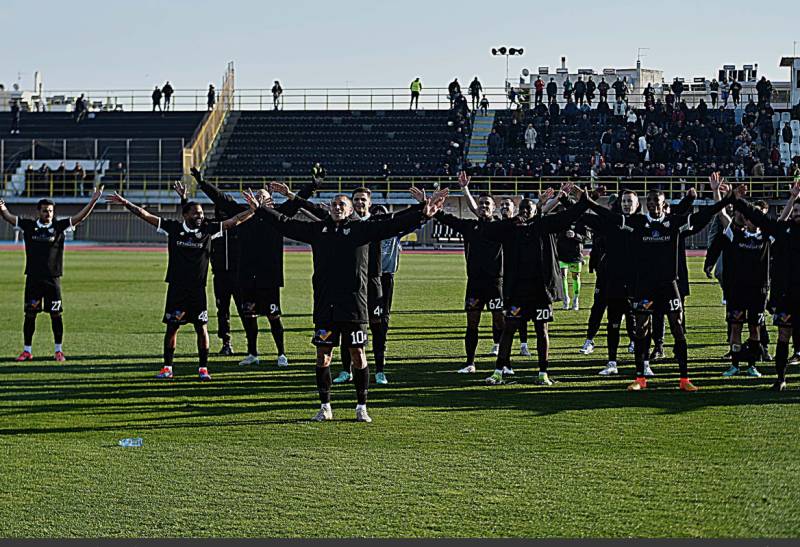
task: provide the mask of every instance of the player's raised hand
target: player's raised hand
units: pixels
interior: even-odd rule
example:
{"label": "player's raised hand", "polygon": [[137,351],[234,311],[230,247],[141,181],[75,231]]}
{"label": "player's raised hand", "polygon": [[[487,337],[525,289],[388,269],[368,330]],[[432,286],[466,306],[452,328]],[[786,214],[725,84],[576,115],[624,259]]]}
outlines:
{"label": "player's raised hand", "polygon": [[575,185],[571,182],[565,182],[561,187],[559,191],[559,198],[563,196],[568,196],[572,191],[575,187]]}
{"label": "player's raised hand", "polygon": [[714,191],[718,189],[720,185],[725,183],[725,179],[721,175],[719,171],[712,173],[709,177],[709,182],[711,190]]}
{"label": "player's raised hand", "polygon": [[202,182],[202,176],[199,170],[195,167],[191,167],[190,171],[192,175],[198,183]]}
{"label": "player's raised hand", "polygon": [[458,182],[461,188],[464,188],[468,186],[472,178],[468,176],[466,172],[462,170],[462,171],[459,172],[458,178]]}
{"label": "player's raised hand", "polygon": [[691,197],[692,199],[696,199],[698,194],[697,195],[697,191],[695,187],[691,187],[687,192],[687,196]]}
{"label": "player's raised hand", "polygon": [[258,200],[249,188],[241,193],[242,195],[248,205],[252,211],[254,211],[259,208],[260,204]]}
{"label": "player's raised hand", "polygon": [[555,191],[552,187],[548,187],[547,189],[543,191],[540,195],[540,201],[541,203],[545,203],[552,199],[555,193]]}
{"label": "player's raised hand", "polygon": [[570,192],[574,191],[575,195],[575,196],[579,201],[583,199],[584,199],[584,197],[588,198],[588,192],[579,186],[571,184]]}
{"label": "player's raised hand", "polygon": [[431,196],[431,202],[439,206],[440,208],[443,207],[444,203],[446,199],[449,194],[449,189],[445,187],[446,188],[440,188],[435,191]]}
{"label": "player's raised hand", "polygon": [[7,210],[6,204],[4,200],[2,199],[0,199],[0,211],[4,211]]}
{"label": "player's raised hand", "polygon": [[800,194],[800,177],[798,177],[790,188],[790,194],[793,199],[797,199]]}
{"label": "player's raised hand", "polygon": [[429,218],[436,214],[437,212],[441,210],[444,200],[447,194],[447,189],[444,190],[444,195],[439,195],[439,191],[435,192],[424,202],[422,211],[423,215]]}
{"label": "player's raised hand", "polygon": [[426,194],[424,189],[418,188],[415,185],[409,188],[409,192],[416,201],[420,203],[424,202],[427,198]]}
{"label": "player's raised hand", "polygon": [[268,186],[270,192],[277,193],[284,196],[289,197],[290,191],[288,187],[285,183],[281,183],[276,181],[271,181]]}
{"label": "player's raised hand", "polygon": [[176,181],[173,185],[173,189],[178,196],[183,200],[187,200],[187,189],[185,185],[180,181]]}
{"label": "player's raised hand", "polygon": [[122,205],[124,206],[127,202],[125,198],[117,192],[114,192],[113,194],[106,196],[106,202],[111,203]]}
{"label": "player's raised hand", "polygon": [[733,188],[734,194],[738,199],[744,199],[748,192],[748,188],[746,184],[739,184],[734,190]]}

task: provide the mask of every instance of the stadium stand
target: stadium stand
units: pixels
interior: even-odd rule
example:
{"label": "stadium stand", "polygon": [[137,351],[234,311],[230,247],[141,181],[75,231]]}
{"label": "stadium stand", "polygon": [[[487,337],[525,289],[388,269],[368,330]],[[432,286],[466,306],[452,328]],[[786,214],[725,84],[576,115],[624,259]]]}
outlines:
{"label": "stadium stand", "polygon": [[229,178],[262,176],[266,174],[281,176],[308,176],[312,165],[319,161],[330,174],[341,176],[365,176],[384,177],[382,166],[387,164],[392,174],[400,176],[429,175],[448,169],[454,170],[460,165],[464,147],[469,137],[469,122],[458,117],[452,110],[379,111],[279,111],[245,111],[241,113],[216,161],[208,170],[207,176]]}
{"label": "stadium stand", "polygon": [[[171,112],[164,116],[145,112],[100,112],[91,114],[79,124],[70,113],[30,113],[22,117],[20,134],[3,138],[3,180],[10,180],[13,174],[24,171],[26,183],[32,182],[28,194],[82,194],[75,172],[78,162],[88,174],[97,168],[105,182],[128,178],[129,188],[136,188],[145,177],[166,179],[180,177],[182,173],[181,153],[184,143],[189,141],[203,118],[204,112]],[[10,114],[0,112],[0,127],[7,127],[10,122]],[[54,181],[51,193],[50,181]]]}

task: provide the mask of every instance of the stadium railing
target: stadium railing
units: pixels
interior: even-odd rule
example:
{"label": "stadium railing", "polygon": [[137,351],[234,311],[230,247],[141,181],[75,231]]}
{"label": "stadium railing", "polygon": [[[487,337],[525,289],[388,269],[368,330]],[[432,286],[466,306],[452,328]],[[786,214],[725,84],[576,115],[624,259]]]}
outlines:
{"label": "stadium railing", "polygon": [[[280,98],[278,108],[282,110],[382,110],[409,109],[411,91],[406,87],[346,87],[342,88],[286,88]],[[50,99],[58,98],[56,103],[49,102],[47,108],[51,111],[71,111],[74,99],[82,94],[86,96],[91,111],[121,110],[126,111],[152,111],[152,89],[114,90],[50,90]],[[233,90],[230,106],[234,110],[272,110],[274,106],[270,88],[241,88]],[[171,110],[207,111],[207,89],[176,89],[171,101]],[[422,89],[419,99],[419,109],[446,109],[450,107],[449,94],[446,87],[431,87]],[[483,91],[490,103],[490,109],[508,108],[509,104],[506,89],[502,87],[487,87]],[[681,96],[690,107],[698,105],[701,98],[711,106],[710,94],[703,91],[685,91]],[[776,89],[773,94],[772,107],[779,109],[791,108],[788,90]],[[641,89],[635,89],[626,96],[628,106],[640,108],[645,104]],[[742,93],[741,98],[743,106],[750,99],[756,99],[755,91],[747,90]],[[519,100],[533,102],[533,94],[529,94],[524,88]],[[559,88],[558,100],[560,105],[564,106],[563,89]],[[612,90],[608,97],[610,106],[614,104],[614,94]],[[664,100],[664,94],[657,91],[656,98]],[[599,97],[596,93],[593,106],[597,104]],[[218,96],[217,103],[222,102]],[[468,93],[465,87],[462,92]]]}
{"label": "stadium railing", "polygon": [[[641,193],[651,190],[661,190],[671,199],[679,199],[688,188],[696,187],[703,197],[710,197],[707,177],[643,177],[632,179],[613,177],[601,177],[593,180],[564,177],[495,177],[473,176],[469,187],[474,193],[487,192],[497,195],[537,195],[548,188],[556,189],[565,182],[570,181],[596,188],[602,186],[609,193],[617,193],[623,189],[631,189]],[[394,176],[387,180],[366,175],[362,176],[327,176],[319,193],[324,196],[351,192],[362,185],[370,188],[376,201],[399,202],[408,200],[408,188],[415,186],[430,190],[443,186],[449,187],[453,193],[458,194],[457,176]],[[182,176],[177,170],[173,173],[137,172],[118,172],[107,174],[100,179],[108,191],[118,191],[148,202],[171,202],[174,197],[172,186]],[[4,198],[10,202],[25,201],[39,197],[50,196],[79,200],[89,195],[94,184],[94,173],[89,172],[85,178],[79,178],[69,172],[34,177],[26,182],[21,192],[10,192],[6,183],[2,185]],[[281,181],[294,190],[311,180],[309,176],[266,175],[259,177],[211,177],[207,179],[226,191],[238,193],[249,188],[260,188],[272,181]],[[730,179],[733,184],[747,184],[751,197],[763,199],[784,199],[793,181],[792,177],[748,178]],[[193,185],[189,187],[193,196],[198,194]]]}

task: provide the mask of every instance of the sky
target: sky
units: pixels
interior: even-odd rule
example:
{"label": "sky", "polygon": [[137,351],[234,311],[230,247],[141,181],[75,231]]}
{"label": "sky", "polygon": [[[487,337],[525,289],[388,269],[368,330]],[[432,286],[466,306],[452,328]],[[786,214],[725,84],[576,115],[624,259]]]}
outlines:
{"label": "sky", "polygon": [[31,89],[34,71],[42,71],[45,90],[149,89],[169,79],[176,89],[204,88],[221,80],[227,61],[235,61],[237,88],[269,88],[277,78],[285,88],[405,87],[418,75],[427,87],[444,87],[455,76],[463,83],[477,75],[486,86],[502,86],[505,75],[505,60],[491,55],[490,49],[501,46],[525,48],[523,57],[511,58],[511,77],[524,68],[557,67],[563,54],[570,68],[634,67],[639,46],[645,48],[642,66],[664,70],[665,78],[715,75],[722,64],[759,64],[760,73],[775,81],[788,81],[788,69],[777,67],[781,56],[792,54],[794,40],[800,55],[800,0],[763,3],[750,0],[671,0],[667,2],[616,1],[512,2],[409,0],[390,2],[351,0],[325,1],[293,0],[269,1],[141,0],[85,2],[2,0],[2,48],[0,52],[0,82],[9,87],[20,78],[21,87]]}

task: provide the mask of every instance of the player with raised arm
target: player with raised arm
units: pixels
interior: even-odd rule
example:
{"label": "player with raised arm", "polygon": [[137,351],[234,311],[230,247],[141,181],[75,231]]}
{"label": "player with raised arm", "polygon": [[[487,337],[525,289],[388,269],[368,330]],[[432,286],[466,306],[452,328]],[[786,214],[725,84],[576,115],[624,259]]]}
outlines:
{"label": "player with raised arm", "polygon": [[[755,377],[761,376],[754,363],[762,356],[760,338],[762,324],[763,325],[769,286],[771,239],[765,235],[749,220],[743,217],[741,212],[735,212],[735,222],[724,209],[718,213],[723,227],[723,284],[726,288],[726,319],[729,325],[729,338],[732,366],[722,374],[727,377],[739,374],[741,362],[748,362],[747,375]],[[719,188],[724,180],[717,171],[708,178],[716,200],[721,199]],[[742,329],[746,322],[749,330],[749,339],[743,345],[742,338]],[[767,213],[768,207],[765,202],[760,202],[755,205],[763,213]],[[745,186],[740,186],[736,189],[738,197],[743,197]]]}
{"label": "player with raised arm", "polygon": [[770,280],[772,297],[775,304],[775,311],[772,322],[778,327],[778,337],[775,353],[775,365],[777,378],[771,389],[782,392],[786,387],[786,374],[789,355],[789,344],[794,326],[800,317],[800,199],[800,180],[796,180],[791,188],[789,200],[792,208],[788,220],[771,219],[760,210],[741,199],[735,201],[734,210],[740,212],[767,235],[774,238],[772,250],[774,257],[773,267]]}
{"label": "player with raised arm", "polygon": [[[479,340],[479,329],[482,313],[485,307],[492,315],[493,348],[491,354],[497,355],[504,323],[503,314],[503,252],[501,243],[485,238],[480,226],[497,222],[494,216],[495,204],[494,198],[488,194],[481,194],[477,199],[475,213],[478,219],[465,219],[440,211],[436,217],[438,221],[461,234],[464,242],[467,281],[464,307],[467,321],[464,339],[466,359],[464,367],[458,370],[458,374],[476,373],[475,357]],[[459,175],[459,182],[469,203],[472,199],[468,187],[470,178],[462,171]]]}
{"label": "player with raised arm", "polygon": [[265,205],[259,205],[252,193],[244,193],[252,207],[258,206],[256,214],[267,221],[286,237],[311,245],[313,256],[313,318],[315,326],[312,342],[316,347],[316,377],[321,406],[313,421],[326,421],[334,418],[330,404],[331,379],[330,366],[333,350],[344,336],[352,360],[354,381],[357,396],[356,421],[371,422],[366,406],[369,381],[369,372],[364,347],[368,338],[366,324],[368,320],[367,295],[368,245],[371,241],[379,241],[421,225],[440,209],[447,194],[445,190],[436,193],[420,208],[378,220],[366,221],[354,220],[352,200],[346,195],[337,195],[332,200],[328,217],[323,220],[308,222],[292,219]]}
{"label": "player with raised arm", "polygon": [[[712,206],[703,208],[699,212],[679,215],[665,213],[665,195],[660,192],[656,194],[653,206],[646,215],[632,215],[628,217],[611,211],[594,203],[589,206],[600,216],[615,222],[621,227],[628,226],[630,230],[631,253],[638,258],[634,263],[633,304],[636,380],[628,386],[628,390],[635,391],[646,389],[645,364],[648,356],[646,342],[652,335],[652,314],[662,312],[666,314],[674,340],[674,352],[679,368],[679,386],[682,391],[692,392],[698,390],[688,378],[688,353],[684,312],[682,300],[678,287],[678,277],[680,269],[680,240],[688,233],[701,229],[721,210],[736,198],[726,185],[719,190],[727,193],[726,197]],[[696,190],[690,189],[689,194],[696,195]]]}
{"label": "player with raised arm", "polygon": [[48,199],[39,200],[37,204],[38,218],[34,220],[13,215],[9,211],[4,201],[0,198],[0,216],[23,234],[26,255],[24,301],[23,350],[15,360],[18,362],[33,360],[32,343],[37,315],[41,312],[49,312],[54,340],[54,360],[62,363],[66,360],[63,350],[63,306],[61,288],[65,234],[73,230],[90,215],[101,195],[104,187],[94,188],[90,202],[72,217],[55,220],[55,203]]}
{"label": "player with raised arm", "polygon": [[[553,319],[552,302],[559,298],[559,272],[555,250],[555,234],[567,228],[587,210],[589,198],[581,189],[575,189],[578,200],[576,204],[558,213],[546,215],[537,214],[532,203],[523,201],[520,208],[526,211],[520,215],[527,220],[523,222],[505,221],[483,224],[480,229],[485,238],[502,243],[504,260],[503,295],[505,322],[494,373],[486,381],[490,384],[502,383],[504,369],[512,369],[510,358],[514,334],[524,322],[533,321],[537,337],[537,354],[539,373],[535,383],[543,385],[553,385],[548,373],[549,361],[549,341],[548,324]],[[560,189],[560,195],[567,196],[573,189],[572,183],[567,183]]]}
{"label": "player with raised arm", "polygon": [[[518,208],[513,198],[511,197],[503,197],[500,201],[499,209],[501,220],[510,219],[518,216]],[[528,357],[531,355],[528,345],[528,323],[526,322],[520,326],[518,333],[520,342],[519,355]],[[552,194],[553,190],[548,188],[548,191]]]}
{"label": "player with raised arm", "polygon": [[[239,259],[237,287],[240,292],[240,312],[247,340],[247,355],[239,362],[243,366],[260,364],[258,345],[258,318],[266,315],[278,355],[277,362],[278,367],[285,367],[289,364],[285,349],[281,307],[280,290],[284,283],[283,252],[283,236],[257,217],[236,229],[238,245],[233,251]],[[233,196],[221,191],[214,185],[203,179],[199,171],[193,168],[192,173],[198,186],[213,202],[216,210],[226,217],[232,217],[248,209],[246,205],[236,202]],[[270,190],[294,196],[285,185],[273,182],[268,189],[260,189],[256,193],[260,201],[271,200]],[[291,217],[296,214],[300,203],[289,199],[276,207],[281,213]],[[299,190],[300,197],[309,197],[322,181],[315,180]]]}
{"label": "player with raised arm", "polygon": [[[594,267],[597,274],[594,298],[588,322],[586,340],[579,351],[585,355],[592,353],[595,347],[594,338],[599,330],[603,315],[607,312],[607,339],[608,361],[606,366],[598,372],[601,376],[618,375],[617,357],[620,339],[621,323],[624,316],[629,337],[632,333],[630,300],[633,282],[632,275],[634,271],[631,258],[630,227],[625,223],[619,224],[618,219],[595,215],[584,215],[581,220],[598,236],[593,243],[592,259],[596,261]],[[637,194],[630,190],[623,190],[618,200],[611,209],[626,220],[639,212],[640,203]],[[649,364],[645,363],[645,375],[648,375]]]}
{"label": "player with raised arm", "polygon": [[191,201],[182,206],[182,220],[163,219],[130,202],[117,192],[107,198],[108,202],[121,205],[168,237],[168,263],[166,279],[168,285],[163,322],[167,325],[164,340],[164,364],[156,378],[163,379],[173,379],[173,362],[178,331],[181,326],[190,323],[195,327],[199,359],[198,372],[201,381],[207,381],[211,379],[207,366],[209,350],[209,338],[207,330],[208,316],[206,298],[206,286],[212,238],[221,237],[224,232],[250,219],[254,215],[252,210],[243,211],[222,222],[210,222],[205,219],[202,205]]}

